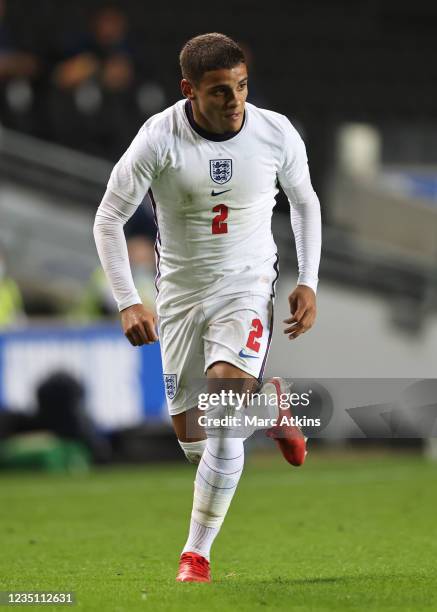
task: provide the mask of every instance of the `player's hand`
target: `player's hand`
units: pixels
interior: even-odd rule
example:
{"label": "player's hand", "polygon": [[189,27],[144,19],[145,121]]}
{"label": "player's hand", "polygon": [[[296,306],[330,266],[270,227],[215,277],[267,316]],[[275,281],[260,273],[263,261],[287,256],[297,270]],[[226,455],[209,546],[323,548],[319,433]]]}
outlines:
{"label": "player's hand", "polygon": [[121,311],[121,322],[124,334],[133,346],[141,346],[145,344],[150,344],[157,341],[158,337],[155,328],[155,324],[156,318],[154,313],[143,306],[143,304],[135,304]]}
{"label": "player's hand", "polygon": [[283,333],[289,335],[289,339],[295,339],[313,326],[316,316],[316,296],[314,292],[310,287],[303,285],[298,285],[295,289],[289,296],[290,311],[292,316],[284,321],[287,326]]}

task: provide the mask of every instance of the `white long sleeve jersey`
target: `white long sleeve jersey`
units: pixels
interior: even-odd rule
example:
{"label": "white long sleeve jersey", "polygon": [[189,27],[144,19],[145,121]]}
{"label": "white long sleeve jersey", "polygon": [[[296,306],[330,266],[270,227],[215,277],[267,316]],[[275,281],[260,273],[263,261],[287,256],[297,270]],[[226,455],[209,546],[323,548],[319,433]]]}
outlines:
{"label": "white long sleeve jersey", "polygon": [[298,133],[285,116],[246,103],[244,122],[239,132],[227,135],[213,135],[205,132],[193,122],[188,101],[182,100],[146,121],[112,172],[105,193],[96,215],[94,234],[99,255],[120,310],[140,301],[130,271],[123,227],[149,191],[158,227],[156,246],[157,264],[158,314],[171,314],[210,297],[246,292],[264,294],[270,292],[277,276],[277,250],[271,231],[271,219],[279,182],[290,200],[292,226],[295,237],[299,269],[298,283],[317,289],[321,242],[320,204],[311,184],[305,146]]}

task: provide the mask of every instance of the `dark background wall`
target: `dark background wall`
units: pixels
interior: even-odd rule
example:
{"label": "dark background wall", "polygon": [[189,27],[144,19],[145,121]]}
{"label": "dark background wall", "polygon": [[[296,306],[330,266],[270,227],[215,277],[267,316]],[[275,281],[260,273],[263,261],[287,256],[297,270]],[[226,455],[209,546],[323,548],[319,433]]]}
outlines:
{"label": "dark background wall", "polygon": [[[437,2],[417,0],[413,3],[400,0],[282,2],[278,1],[240,0],[236,2],[201,2],[155,3],[126,0],[118,4],[128,13],[139,47],[144,51],[144,68],[148,66],[166,85],[175,100],[178,96],[178,51],[185,40],[195,34],[207,31],[222,31],[249,45],[254,53],[254,69],[262,84],[263,95],[277,110],[303,116],[333,117],[370,119],[435,117],[437,112],[435,101],[437,85]],[[58,44],[76,30],[80,30],[95,9],[106,4],[99,1],[40,0],[30,3],[26,0],[12,0],[8,6],[8,17],[18,37],[28,46],[46,54],[49,59],[56,55]]]}
{"label": "dark background wall", "polygon": [[[334,138],[336,127],[344,121],[363,121],[375,124],[385,137],[383,152],[388,161],[437,161],[434,124],[437,114],[437,3],[424,0],[412,2],[390,0],[322,1],[240,0],[232,2],[201,2],[193,1],[156,3],[133,0],[111,3],[94,0],[35,0],[8,0],[6,21],[21,47],[38,53],[43,60],[43,72],[38,86],[41,91],[50,87],[53,66],[62,59],[66,48],[89,27],[92,16],[98,8],[110,4],[120,7],[127,14],[140,77],[160,84],[164,88],[168,105],[180,98],[178,54],[183,43],[193,35],[209,31],[222,31],[245,44],[251,55],[250,101],[287,114],[304,136],[310,156],[314,184],[322,196],[326,177],[333,163]],[[115,159],[121,153],[145,118],[139,114],[117,132],[124,135],[110,148],[104,139],[94,151],[89,142],[83,147]],[[43,117],[51,112],[42,94],[37,100],[41,119],[28,130],[48,139],[52,137],[50,130],[43,130]],[[72,127],[75,139],[65,144],[81,148],[81,130]],[[12,126],[27,129],[23,121]],[[91,118],[92,127],[103,121]],[[64,121],[71,121],[66,111]]]}

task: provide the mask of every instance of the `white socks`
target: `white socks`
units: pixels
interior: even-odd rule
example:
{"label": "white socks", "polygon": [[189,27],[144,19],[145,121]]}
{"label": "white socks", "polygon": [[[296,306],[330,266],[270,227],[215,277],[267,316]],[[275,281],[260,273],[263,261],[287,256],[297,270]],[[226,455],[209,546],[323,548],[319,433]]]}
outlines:
{"label": "white socks", "polygon": [[192,442],[183,442],[179,440],[178,441],[187,459],[191,463],[198,464],[206,447],[206,439]]}
{"label": "white socks", "polygon": [[219,531],[218,528],[207,527],[198,523],[191,517],[189,536],[184,548],[182,552],[194,552],[204,557],[209,560],[210,558],[210,549],[215,538]]}
{"label": "white socks", "polygon": [[192,514],[189,537],[182,552],[196,552],[209,559],[210,548],[222,524],[232,499],[242,472],[244,461],[244,446],[242,438],[209,437],[206,442],[206,449],[199,464],[196,476]]}
{"label": "white socks", "polygon": [[[201,555],[209,560],[211,546],[224,520],[239,481],[244,466],[244,439],[252,434],[258,427],[242,427],[241,437],[209,437],[205,440],[197,442],[179,442],[189,461],[199,463],[195,481],[194,496],[189,535],[186,543],[183,552],[194,552]],[[256,416],[267,419],[277,418],[279,412],[275,385],[266,382],[258,392],[263,394],[264,400],[259,403],[255,401],[241,410],[250,416]],[[234,430],[233,434],[238,436],[238,431]],[[220,434],[219,429],[214,432]]]}

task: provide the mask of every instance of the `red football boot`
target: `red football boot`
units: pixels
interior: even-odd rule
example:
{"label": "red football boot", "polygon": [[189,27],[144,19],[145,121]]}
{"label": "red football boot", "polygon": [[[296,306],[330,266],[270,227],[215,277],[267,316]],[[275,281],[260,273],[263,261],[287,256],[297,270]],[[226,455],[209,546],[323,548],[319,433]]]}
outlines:
{"label": "red football boot", "polygon": [[[288,420],[293,416],[289,407],[285,409],[279,408],[278,424],[267,430],[266,435],[275,440],[283,456],[287,462],[297,467],[303,464],[307,455],[306,444],[307,439],[297,425],[281,424],[281,419],[285,416]],[[279,396],[284,393],[290,393],[285,383],[281,378],[273,378],[267,381],[275,386],[278,399],[278,405],[280,407]]]}
{"label": "red football boot", "polygon": [[185,582],[211,582],[210,567],[209,561],[204,557],[194,552],[185,552],[180,556],[178,575],[177,573],[176,581]]}

